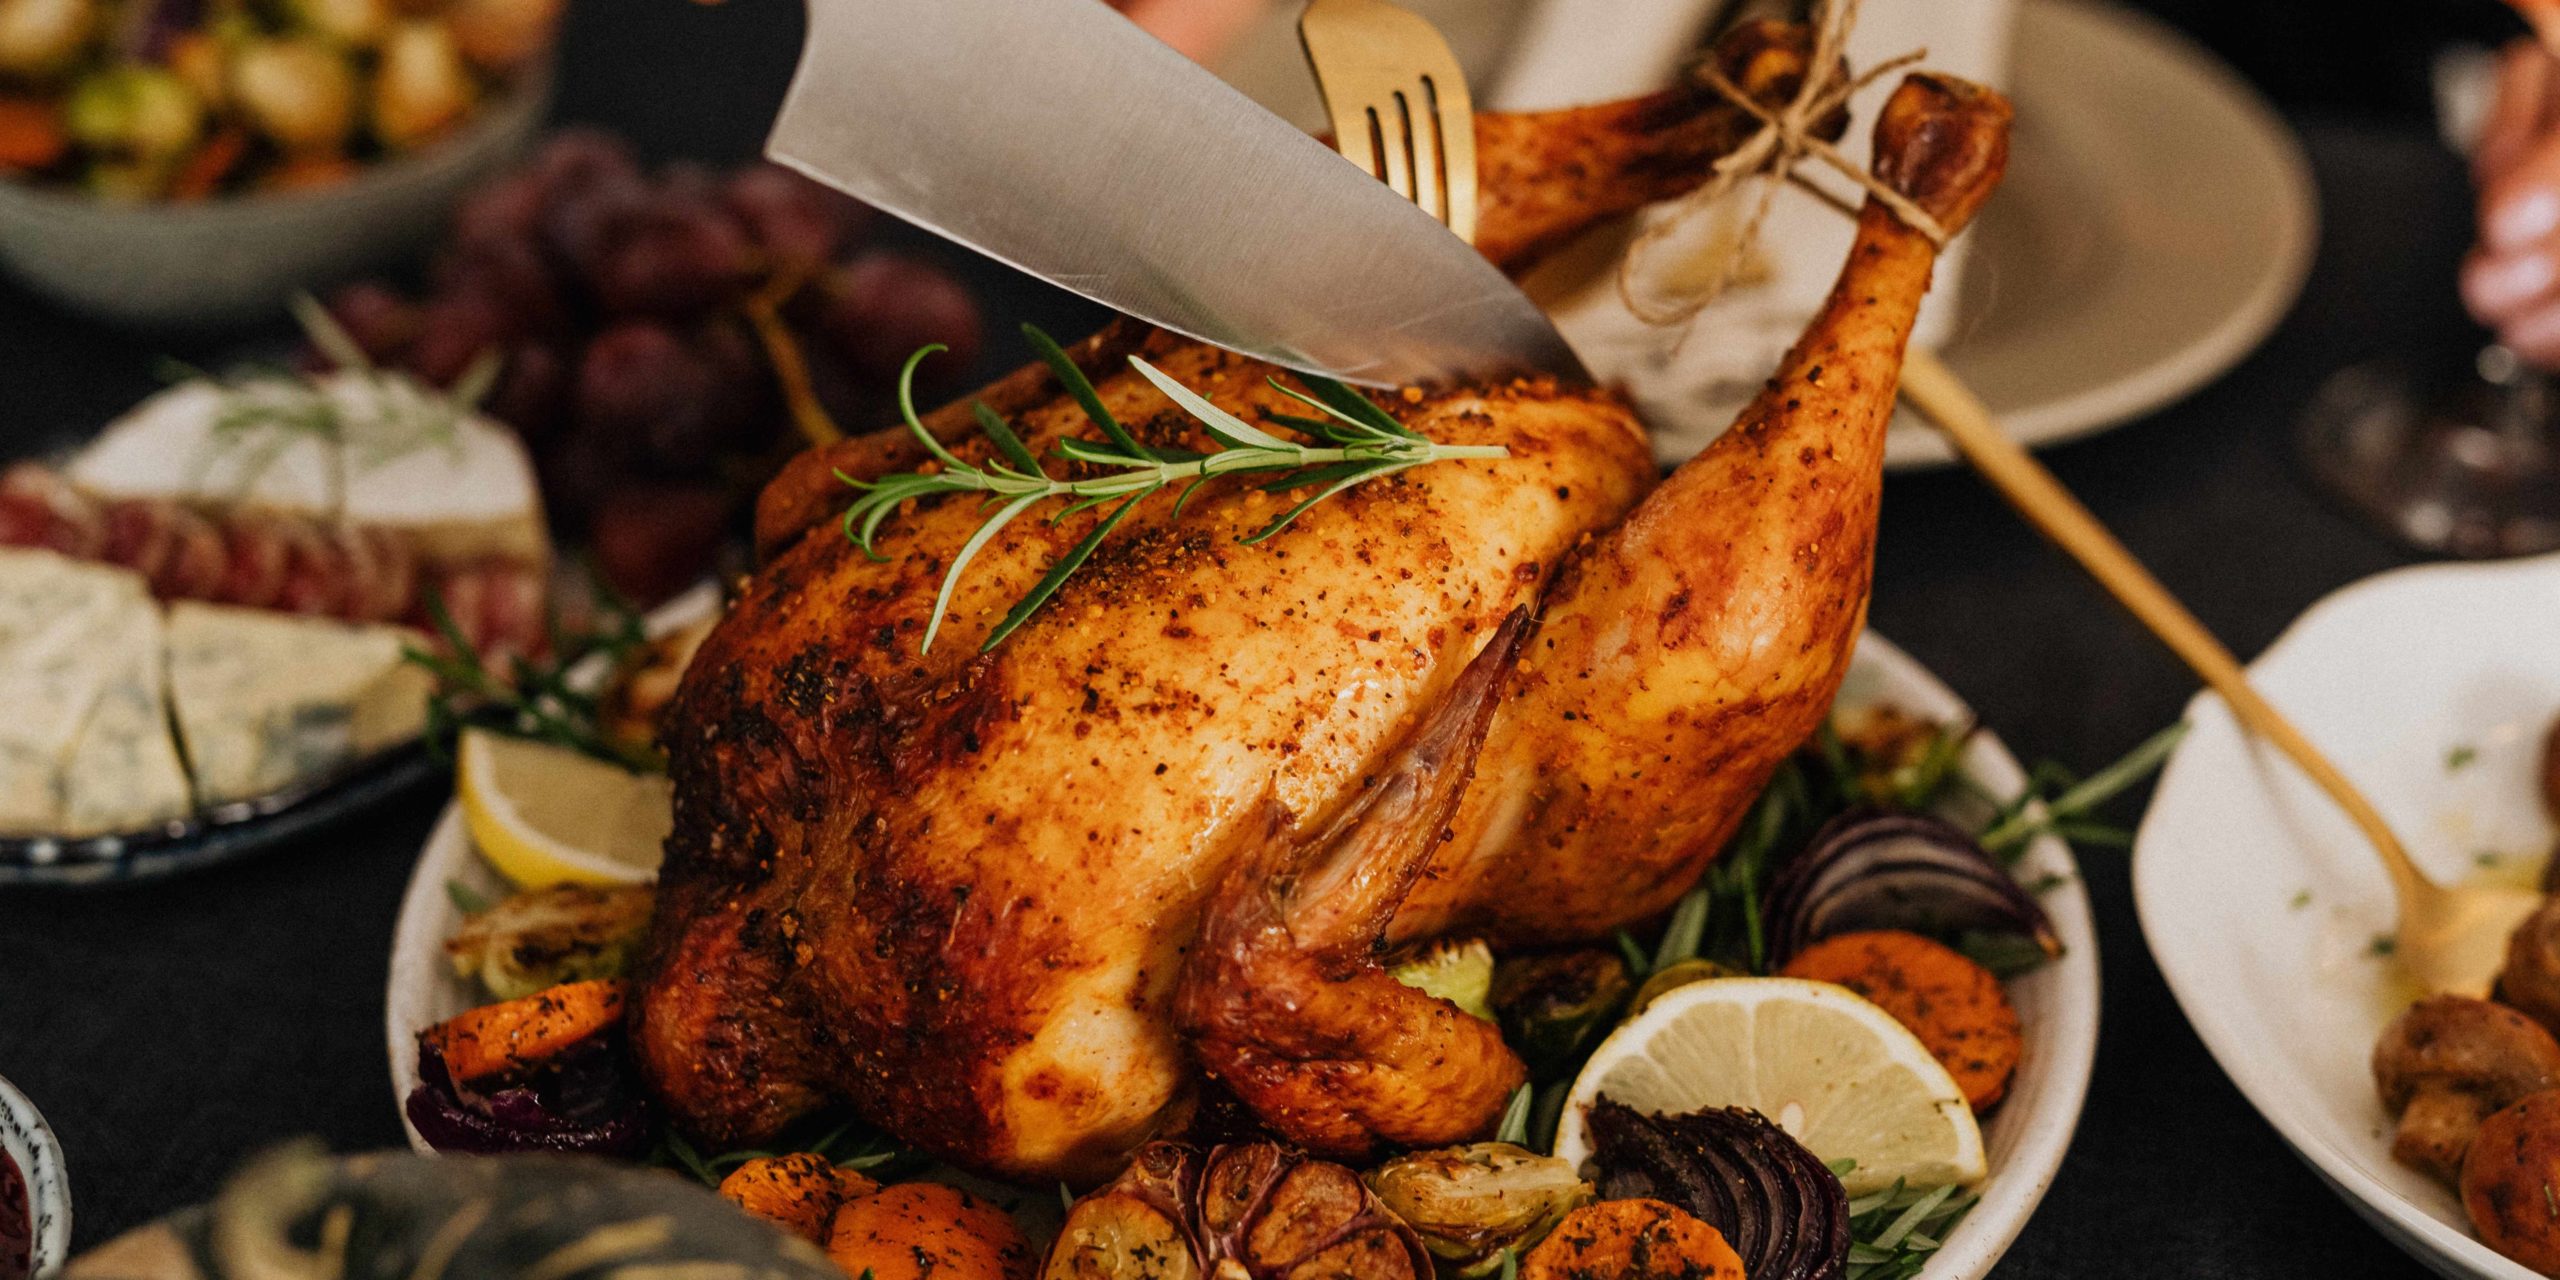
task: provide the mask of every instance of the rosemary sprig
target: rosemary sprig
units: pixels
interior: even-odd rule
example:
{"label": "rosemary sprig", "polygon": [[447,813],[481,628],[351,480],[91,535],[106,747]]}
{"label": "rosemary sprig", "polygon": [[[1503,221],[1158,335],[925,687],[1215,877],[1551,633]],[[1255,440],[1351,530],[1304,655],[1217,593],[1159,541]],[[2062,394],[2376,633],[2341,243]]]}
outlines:
{"label": "rosemary sprig", "polygon": [[647,643],[640,616],[618,600],[606,600],[602,626],[577,634],[562,634],[556,617],[550,620],[550,658],[540,661],[512,657],[503,673],[480,656],[463,636],[438,597],[429,596],[427,611],[443,643],[441,652],[416,644],[404,645],[403,657],[437,679],[428,707],[429,740],[443,750],[464,724],[480,725],[500,733],[565,747],[636,772],[657,772],[664,764],[644,746],[617,740],[602,730],[598,695],[569,674],[592,659],[616,668]]}
{"label": "rosemary sprig", "polygon": [[768,1149],[748,1149],[705,1155],[671,1128],[664,1130],[650,1162],[689,1173],[708,1187],[717,1188],[729,1173],[752,1160],[805,1152],[814,1153],[836,1167],[864,1172],[884,1183],[920,1166],[922,1162],[911,1152],[874,1130],[845,1118],[830,1124],[823,1118],[784,1136]]}
{"label": "rosemary sprig", "polygon": [[2026,791],[1985,830],[1979,840],[1985,850],[2014,859],[2034,837],[2049,832],[2083,844],[2130,845],[2132,835],[2089,817],[2099,806],[2157,771],[2186,734],[2188,725],[2183,720],[2153,735],[2113,764],[2080,781],[2057,766],[2039,765]]}
{"label": "rosemary sprig", "polygon": [[[980,647],[991,651],[1049,600],[1141,502],[1177,484],[1176,515],[1204,483],[1225,475],[1258,475],[1264,492],[1312,491],[1240,541],[1249,545],[1271,538],[1318,503],[1356,485],[1435,461],[1507,456],[1503,446],[1443,445],[1416,434],[1353,389],[1329,379],[1301,374],[1304,392],[1272,380],[1271,385],[1314,411],[1308,415],[1275,415],[1273,420],[1306,435],[1313,443],[1284,439],[1236,417],[1134,355],[1128,364],[1201,425],[1220,448],[1206,453],[1143,444],[1114,418],[1091,383],[1048,335],[1026,324],[1025,336],[1103,436],[1060,439],[1044,463],[1003,418],[981,402],[973,405],[977,421],[1000,455],[982,466],[961,459],[924,428],[913,406],[912,379],[920,360],[944,348],[926,346],[909,359],[899,378],[898,403],[903,422],[938,464],[936,470],[900,473],[866,481],[838,472],[837,477],[860,492],[843,516],[843,531],[867,556],[885,561],[875,545],[882,524],[909,501],[951,494],[978,494],[993,511],[952,558],[937,593],[920,650],[929,653],[966,565],[1008,524],[1041,503],[1062,499],[1067,504],[1048,516],[1051,524],[1108,504],[1107,512],[1011,608]],[[1054,474],[1047,463],[1078,464],[1074,474]]]}
{"label": "rosemary sprig", "polygon": [[[1927,1189],[1909,1188],[1899,1180],[1890,1188],[1850,1200],[1851,1241],[1846,1270],[1848,1280],[1904,1280],[1918,1274],[1979,1197],[1973,1192],[1951,1185]],[[1834,1172],[1844,1175],[1855,1167],[1855,1161],[1835,1161]]]}
{"label": "rosemary sprig", "polygon": [[459,448],[459,429],[494,387],[502,366],[496,352],[483,353],[447,390],[435,389],[402,372],[380,369],[323,307],[307,295],[297,295],[289,305],[313,347],[337,369],[358,378],[362,392],[353,398],[313,377],[286,369],[248,366],[218,377],[175,363],[172,372],[212,383],[220,393],[202,471],[229,462],[237,489],[244,494],[298,441],[311,438],[324,449],[339,502],[343,502],[347,468],[369,469],[427,447]]}

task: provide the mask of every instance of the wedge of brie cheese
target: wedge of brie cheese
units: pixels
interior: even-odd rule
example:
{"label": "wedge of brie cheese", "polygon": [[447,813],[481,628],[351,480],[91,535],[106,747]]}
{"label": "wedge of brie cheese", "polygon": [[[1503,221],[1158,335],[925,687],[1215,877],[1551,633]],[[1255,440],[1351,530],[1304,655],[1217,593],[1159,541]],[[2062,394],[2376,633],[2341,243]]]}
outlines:
{"label": "wedge of brie cheese", "polygon": [[270,795],[303,781],[329,774],[381,749],[423,733],[431,678],[403,657],[403,646],[424,638],[403,628],[345,624],[323,619],[182,601],[170,605],[167,650],[169,689],[197,800],[206,807]]}
{"label": "wedge of brie cheese", "polygon": [[[145,401],[114,423],[68,464],[65,475],[82,491],[99,499],[167,499],[199,506],[267,511],[328,522],[338,520],[390,531],[428,564],[453,565],[493,559],[530,564],[546,563],[548,544],[534,470],[515,433],[487,418],[455,411],[435,393],[399,375],[340,372],[269,386],[230,388],[205,379],[189,380]],[[268,425],[241,428],[242,397],[294,398],[293,416],[307,415],[318,402],[333,406],[337,435]]]}

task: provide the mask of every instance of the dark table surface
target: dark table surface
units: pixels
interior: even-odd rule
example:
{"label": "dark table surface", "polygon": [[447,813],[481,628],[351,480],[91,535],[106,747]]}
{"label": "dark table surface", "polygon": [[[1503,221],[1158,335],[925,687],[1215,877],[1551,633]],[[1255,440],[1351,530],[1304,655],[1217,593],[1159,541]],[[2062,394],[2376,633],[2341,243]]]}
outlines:
{"label": "dark table surface", "polygon": [[[67,1146],[82,1248],[204,1195],[248,1151],[302,1133],[351,1151],[401,1142],[384,1056],[383,986],[396,901],[442,796],[426,792],[260,860],[165,884],[98,892],[0,891],[0,1070],[39,1102]],[[2422,128],[2297,119],[2321,184],[2325,238],[2305,297],[2262,351],[2170,410],[2048,455],[2052,466],[2236,651],[2253,654],[2316,597],[2411,556],[2316,495],[2291,451],[2292,418],[2327,371],[2379,351],[2470,342],[2449,284],[2468,218],[2461,169]],[[2414,1275],[2417,1270],[2331,1196],[2224,1078],[2186,1024],[2143,946],[2123,852],[2089,849],[2082,860],[2104,947],[2105,1027],[2086,1113],[2060,1178],[2000,1270],[2015,1277]],[[1872,622],[1952,684],[2021,755],[2090,767],[2114,758],[2180,713],[2193,681],[1969,474],[1896,475],[1888,484]],[[656,155],[726,161],[750,155],[788,74],[796,32],[773,15],[672,4],[581,5],[567,40],[561,116],[611,125]],[[0,452],[35,452],[92,429],[153,387],[158,354],[214,360],[243,341],[135,340],[0,290],[0,361],[10,402],[0,413]],[[1028,318],[1080,333],[1093,313],[993,266],[953,257],[998,319]],[[2118,802],[2118,818],[2138,816],[2138,794]]]}

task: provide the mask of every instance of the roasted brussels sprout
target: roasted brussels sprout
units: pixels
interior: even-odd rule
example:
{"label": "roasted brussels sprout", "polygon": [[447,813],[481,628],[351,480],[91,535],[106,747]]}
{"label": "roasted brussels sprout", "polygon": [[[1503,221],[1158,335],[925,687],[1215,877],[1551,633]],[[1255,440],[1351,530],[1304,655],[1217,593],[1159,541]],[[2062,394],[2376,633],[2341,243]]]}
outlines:
{"label": "roasted brussels sprout", "polygon": [[566,0],[454,0],[443,16],[463,56],[476,66],[492,71],[509,70],[530,60],[551,43]]}
{"label": "roasted brussels sprout", "polygon": [[1628,1018],[1639,1014],[1663,994],[1690,983],[1718,978],[1745,976],[1740,970],[1713,961],[1692,958],[1668,965],[1650,975],[1638,989],[1628,1008]]}
{"label": "roasted brussels sprout", "polygon": [[1121,1178],[1075,1204],[1041,1268],[1042,1280],[1390,1280],[1425,1280],[1433,1273],[1430,1258],[1411,1228],[1386,1209],[1350,1169],[1271,1143],[1238,1144],[1207,1150],[1161,1141],[1142,1148]]}
{"label": "roasted brussels sprout", "polygon": [[1444,939],[1431,943],[1389,968],[1399,982],[1450,1002],[1471,1015],[1489,1022],[1495,1019],[1488,1000],[1496,966],[1489,945],[1478,939]]}
{"label": "roasted brussels sprout", "polygon": [[77,58],[96,26],[99,9],[98,0],[0,0],[0,73],[29,78],[45,77],[64,71]]}
{"label": "roasted brussels sprout", "polygon": [[372,95],[372,119],[375,136],[386,146],[405,149],[433,140],[461,120],[474,106],[479,92],[450,31],[433,21],[413,20],[399,23],[383,38]]}
{"label": "roasted brussels sprout", "polygon": [[65,125],[73,137],[92,150],[148,163],[157,163],[181,154],[196,143],[203,131],[204,113],[200,102],[181,79],[163,69],[122,63],[85,76],[78,82],[65,106]]}
{"label": "roasted brussels sprout", "polygon": [[1524,1252],[1544,1238],[1569,1212],[1592,1198],[1593,1189],[1566,1161],[1505,1143],[1485,1143],[1413,1154],[1394,1160],[1365,1175],[1365,1180],[1385,1206],[1414,1229],[1445,1275],[1474,1278],[1499,1271],[1504,1250]]}
{"label": "roasted brussels sprout", "polygon": [[1633,985],[1625,961],[1611,952],[1589,950],[1506,957],[1497,967],[1489,999],[1507,1041],[1529,1066],[1534,1079],[1552,1080],[1572,1071],[1624,1006]]}
{"label": "roasted brussels sprout", "polygon": [[561,984],[622,975],[645,936],[655,895],[649,886],[596,887],[564,884],[518,893],[469,918],[446,945],[458,976],[478,979],[496,999],[513,999]]}
{"label": "roasted brussels sprout", "polygon": [[1959,759],[1970,730],[1939,725],[1886,703],[1837,712],[1831,728],[1856,771],[1855,785],[1871,804],[1903,807],[1925,807],[1938,794]]}
{"label": "roasted brussels sprout", "polygon": [[344,52],[325,41],[309,38],[248,41],[233,54],[228,85],[230,98],[259,132],[287,152],[335,152],[346,144],[355,126],[358,88],[355,69]]}
{"label": "roasted brussels sprout", "polygon": [[384,0],[290,0],[286,7],[298,24],[313,33],[347,45],[369,47],[380,40],[389,27],[390,18]]}

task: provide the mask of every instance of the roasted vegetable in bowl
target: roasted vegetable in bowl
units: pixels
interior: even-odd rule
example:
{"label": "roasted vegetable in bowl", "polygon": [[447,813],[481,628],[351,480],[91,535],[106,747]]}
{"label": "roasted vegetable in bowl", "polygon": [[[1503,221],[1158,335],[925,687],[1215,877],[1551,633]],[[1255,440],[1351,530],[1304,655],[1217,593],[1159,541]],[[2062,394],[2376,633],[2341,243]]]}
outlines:
{"label": "roasted vegetable in bowl", "polygon": [[458,976],[476,979],[495,998],[510,1001],[560,984],[620,977],[644,938],[655,893],[647,886],[598,887],[566,883],[518,893],[468,917],[463,927],[446,944]]}
{"label": "roasted vegetable in bowl", "polygon": [[1742,1259],[1717,1229],[1676,1206],[1654,1199],[1619,1199],[1588,1206],[1572,1214],[1546,1241],[1530,1252],[1520,1269],[1521,1280],[1746,1280]]}
{"label": "roasted vegetable in bowl", "polygon": [[2420,1001],[2392,1020],[2374,1047],[2371,1064],[2381,1103],[2396,1120],[2393,1158],[2452,1185],[2460,1178],[2465,1157],[2486,1118],[2533,1093],[2560,1087],[2560,1042],[2531,1018],[2498,1003],[2458,996],[2439,996]]}
{"label": "roasted vegetable in bowl", "polygon": [[2560,1091],[2544,1091],[2527,1096],[2486,1119],[2462,1164],[2459,1189],[2466,1210],[2483,1242],[2503,1255],[2545,1275],[2560,1274],[2560,1214],[2553,1211],[2554,1185],[2560,1183]]}
{"label": "roasted vegetable in bowl", "polygon": [[1413,1227],[1446,1276],[1473,1277],[1499,1272],[1505,1253],[1525,1252],[1547,1236],[1566,1215],[1590,1200],[1594,1189],[1566,1162],[1510,1143],[1494,1142],[1411,1154],[1392,1160],[1363,1177],[1387,1209]]}
{"label": "roasted vegetable in bowl", "polygon": [[622,995],[619,981],[593,981],[565,985],[465,1013],[419,1034],[419,1084],[406,1099],[405,1112],[412,1126],[438,1152],[477,1154],[535,1151],[627,1156],[644,1154],[657,1138],[648,1107],[632,1073],[620,1026]]}
{"label": "roasted vegetable in bowl", "polygon": [[1141,1148],[1120,1178],[1075,1205],[1040,1271],[1044,1280],[1422,1280],[1433,1274],[1431,1258],[1412,1228],[1387,1208],[1350,1169],[1270,1143],[1231,1145],[1207,1150],[1162,1141]]}
{"label": "roasted vegetable in bowl", "polygon": [[550,43],[564,0],[420,0],[395,7],[375,0],[303,0],[254,6],[234,0],[0,0],[0,173],[127,200],[190,201],[237,193],[304,190],[344,182],[368,162],[431,143],[454,131],[493,95],[508,91]]}
{"label": "roasted vegetable in bowl", "polygon": [[1833,1280],[1844,1273],[1850,1249],[1849,1201],[1836,1173],[1765,1117],[1742,1109],[1709,1110],[1681,1116],[1646,1115],[1604,1098],[1590,1113],[1600,1194],[1613,1199],[1658,1198],[1670,1200],[1700,1217],[1731,1241],[1751,1280]]}

